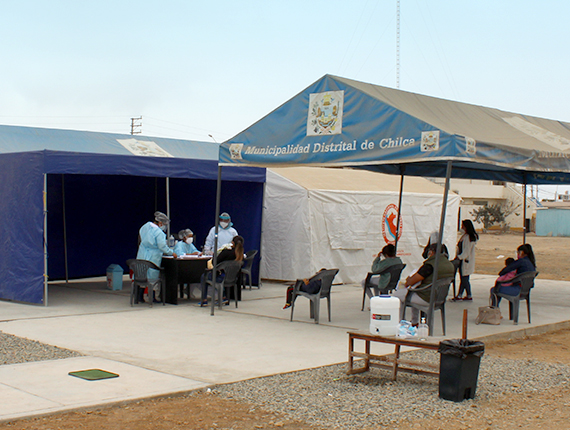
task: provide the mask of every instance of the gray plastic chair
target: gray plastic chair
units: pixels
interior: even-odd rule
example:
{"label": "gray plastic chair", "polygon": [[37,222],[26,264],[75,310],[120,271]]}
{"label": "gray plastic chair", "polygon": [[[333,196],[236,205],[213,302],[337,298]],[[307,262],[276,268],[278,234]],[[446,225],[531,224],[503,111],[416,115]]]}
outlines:
{"label": "gray plastic chair", "polygon": [[[366,296],[372,297],[372,289],[374,292],[374,296],[378,296],[381,294],[387,294],[395,289],[401,277],[401,273],[406,266],[406,264],[397,264],[392,266],[388,267],[381,272],[377,274],[371,273],[373,272],[368,272],[364,285],[363,292],[362,306],[361,311],[365,310],[364,309]],[[384,289],[380,290],[377,285],[371,283],[372,278],[376,276],[380,276],[386,273],[390,273],[390,279],[388,284]]]}
{"label": "gray plastic chair", "polygon": [[[242,266],[242,261],[229,260],[219,263],[216,267],[216,273],[221,272],[225,274],[220,283],[216,282],[212,279],[206,279],[206,287],[211,286],[213,287],[212,296],[212,300],[215,300],[216,292],[219,292],[218,298],[224,296],[223,291],[233,287],[234,291],[235,305],[236,309],[238,306],[238,278],[239,272]],[[220,302],[219,301],[221,307],[221,300]]]}
{"label": "gray plastic chair", "polygon": [[538,271],[524,272],[507,281],[500,281],[496,282],[496,286],[497,290],[501,285],[507,284],[512,285],[520,284],[521,290],[517,296],[513,296],[497,292],[493,292],[497,298],[496,302],[499,307],[499,298],[506,298],[509,302],[509,319],[513,320],[513,324],[518,324],[519,310],[521,300],[526,300],[528,320],[529,324],[531,323],[530,295],[530,291],[534,286],[534,280],[539,273]]}
{"label": "gray plastic chair", "polygon": [[[249,288],[251,291],[252,285],[252,268],[254,259],[258,252],[258,250],[250,250],[245,254],[246,256],[243,263],[243,267],[241,269],[241,284],[245,289],[246,281],[246,276],[249,281]],[[259,284],[257,287],[260,288]]]}
{"label": "gray plastic chair", "polygon": [[299,296],[307,297],[310,301],[310,317],[317,324],[319,323],[320,305],[320,300],[326,297],[327,301],[329,323],[331,320],[331,310],[330,293],[333,280],[340,269],[326,269],[312,276],[309,281],[317,280],[321,279],[321,288],[317,293],[313,294],[301,291],[300,287],[303,282],[302,280],[297,280],[292,293],[291,302],[291,314],[290,321],[293,321],[293,316],[296,298]]}
{"label": "gray plastic chair", "polygon": [[[446,278],[438,279],[435,284],[431,284],[421,287],[422,288],[409,289],[404,302],[401,307],[401,320],[405,319],[406,308],[411,307],[419,310],[427,316],[426,320],[429,327],[429,335],[433,337],[433,328],[434,310],[440,310],[441,314],[443,335],[445,336],[446,332],[445,311],[445,304],[452,278]],[[432,287],[430,303],[426,305],[421,305],[411,302],[412,294],[425,290],[430,287]]]}
{"label": "gray plastic chair", "polygon": [[454,272],[452,280],[453,288],[453,295],[454,299],[457,295],[456,282],[456,276],[459,270],[459,268],[461,264],[461,260],[457,259],[450,260],[454,267]]}
{"label": "gray plastic chair", "polygon": [[[156,282],[160,282],[160,296],[164,307],[165,304],[165,288],[164,269],[155,265],[154,263],[146,260],[130,259],[125,262],[129,268],[133,273],[133,278],[131,282],[131,288],[130,303],[132,307],[134,304],[138,304],[139,290],[141,288],[148,288],[149,292],[149,297],[150,307],[152,307],[154,298],[152,292]],[[160,272],[158,280],[153,280],[149,281],[147,275],[149,269],[154,269]]]}

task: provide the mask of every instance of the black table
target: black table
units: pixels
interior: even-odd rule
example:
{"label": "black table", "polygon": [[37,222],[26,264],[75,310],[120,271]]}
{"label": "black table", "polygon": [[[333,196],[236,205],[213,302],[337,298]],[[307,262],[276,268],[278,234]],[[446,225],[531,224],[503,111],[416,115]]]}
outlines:
{"label": "black table", "polygon": [[171,304],[178,304],[178,288],[179,284],[200,283],[200,279],[207,267],[207,261],[212,257],[190,258],[181,258],[175,259],[171,257],[164,256],[162,260],[162,266],[165,270],[165,302]]}

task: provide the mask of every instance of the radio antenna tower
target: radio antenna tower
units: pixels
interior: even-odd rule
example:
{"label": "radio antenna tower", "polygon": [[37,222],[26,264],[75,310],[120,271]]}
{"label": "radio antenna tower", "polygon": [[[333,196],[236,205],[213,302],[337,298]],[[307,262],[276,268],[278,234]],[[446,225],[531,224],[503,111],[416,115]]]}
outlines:
{"label": "radio antenna tower", "polygon": [[396,86],[398,90],[400,87],[400,0],[397,0],[397,14],[396,19],[397,17],[396,28]]}
{"label": "radio antenna tower", "polygon": [[141,116],[137,118],[131,118],[131,135],[137,134],[141,134],[142,132],[142,116]]}

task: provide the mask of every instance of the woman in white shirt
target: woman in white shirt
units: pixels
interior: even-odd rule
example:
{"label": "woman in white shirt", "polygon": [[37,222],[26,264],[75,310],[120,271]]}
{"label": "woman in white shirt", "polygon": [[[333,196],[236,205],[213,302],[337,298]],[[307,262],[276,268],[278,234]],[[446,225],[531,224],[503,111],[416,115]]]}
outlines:
{"label": "woman in white shirt", "polygon": [[[470,275],[474,273],[475,267],[475,246],[478,239],[478,236],[471,220],[466,219],[462,221],[461,227],[463,231],[463,233],[458,243],[456,253],[456,259],[462,260],[459,267],[460,275],[460,287],[457,296],[452,299],[454,301],[462,300],[471,301],[472,299],[470,280],[469,279]],[[466,293],[465,297],[462,297],[464,292]]]}

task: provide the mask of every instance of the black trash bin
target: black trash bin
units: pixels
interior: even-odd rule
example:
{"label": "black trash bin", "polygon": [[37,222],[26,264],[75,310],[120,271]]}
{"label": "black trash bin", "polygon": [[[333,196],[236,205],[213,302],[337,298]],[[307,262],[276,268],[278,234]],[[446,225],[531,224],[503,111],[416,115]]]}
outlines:
{"label": "black trash bin", "polygon": [[484,343],[479,341],[475,341],[464,339],[451,339],[440,342],[438,351],[441,355],[440,363],[439,384],[439,397],[448,400],[458,402],[475,397],[480,361],[484,353]]}

